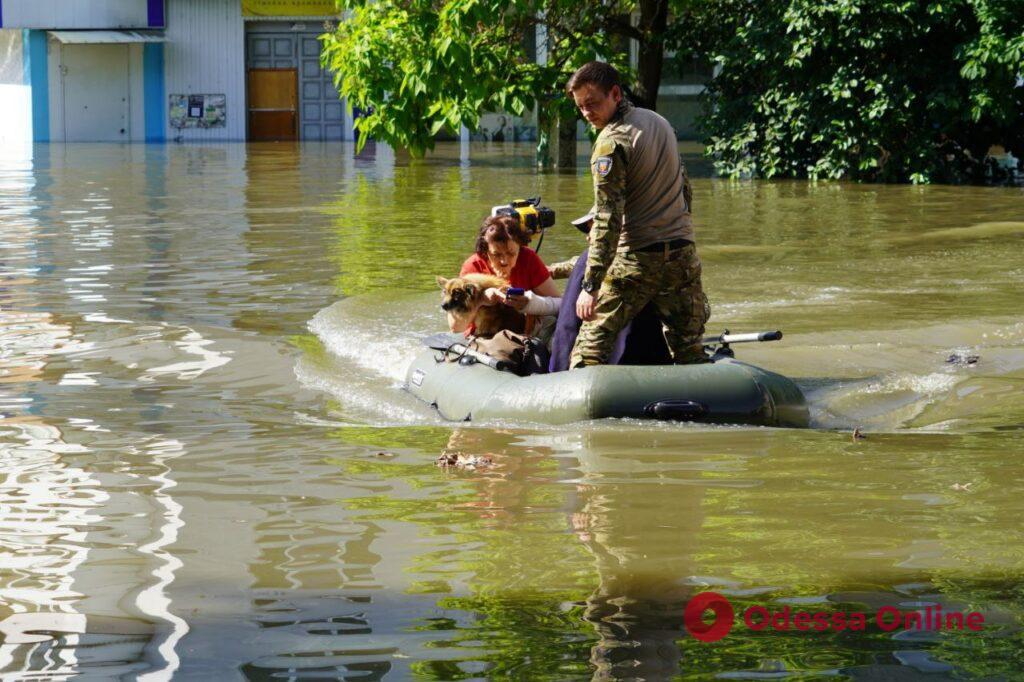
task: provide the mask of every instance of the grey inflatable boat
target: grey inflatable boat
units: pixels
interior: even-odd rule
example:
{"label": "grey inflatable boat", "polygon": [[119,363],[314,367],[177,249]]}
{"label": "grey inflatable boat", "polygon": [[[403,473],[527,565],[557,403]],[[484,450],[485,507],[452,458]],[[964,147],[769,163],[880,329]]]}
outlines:
{"label": "grey inflatable boat", "polygon": [[[407,371],[406,390],[436,408],[442,417],[450,421],[505,420],[559,424],[591,419],[628,418],[797,427],[808,426],[808,410],[801,389],[790,378],[735,360],[727,342],[708,350],[712,363],[696,365],[626,366],[597,366],[568,371],[522,377],[500,368],[489,356],[466,354],[459,361],[450,361],[458,346],[445,353],[432,344],[417,356]],[[779,331],[749,335],[724,335],[710,340],[742,341],[775,340],[782,337]]]}

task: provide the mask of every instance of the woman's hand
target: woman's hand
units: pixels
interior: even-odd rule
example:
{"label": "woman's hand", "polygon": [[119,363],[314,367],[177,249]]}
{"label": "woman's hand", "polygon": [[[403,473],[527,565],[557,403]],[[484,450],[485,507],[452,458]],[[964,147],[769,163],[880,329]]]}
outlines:
{"label": "woman's hand", "polygon": [[498,305],[505,302],[505,293],[503,289],[490,287],[485,290],[483,297],[485,305]]}
{"label": "woman's hand", "polygon": [[509,295],[506,293],[503,301],[518,311],[522,311],[529,303],[529,299],[524,295]]}

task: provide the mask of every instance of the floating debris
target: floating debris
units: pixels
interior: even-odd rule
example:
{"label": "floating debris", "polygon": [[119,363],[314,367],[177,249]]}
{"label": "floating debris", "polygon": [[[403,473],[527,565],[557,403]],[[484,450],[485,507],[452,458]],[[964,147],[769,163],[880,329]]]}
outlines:
{"label": "floating debris", "polygon": [[857,442],[863,440],[867,438],[861,431],[859,427],[856,427],[852,434],[852,438],[853,442]]}
{"label": "floating debris", "polygon": [[959,491],[970,491],[970,488],[973,484],[973,482],[969,482],[964,484],[956,483],[951,486],[950,485],[951,489]]}
{"label": "floating debris", "polygon": [[435,461],[436,465],[443,468],[459,468],[469,470],[491,466],[493,463],[491,457],[446,453],[439,456]]}
{"label": "floating debris", "polygon": [[971,355],[964,352],[953,352],[946,360],[947,363],[961,366],[974,365],[979,361],[980,356],[976,355]]}
{"label": "floating debris", "polygon": [[394,453],[381,451],[374,454],[375,457],[390,459],[398,456]]}

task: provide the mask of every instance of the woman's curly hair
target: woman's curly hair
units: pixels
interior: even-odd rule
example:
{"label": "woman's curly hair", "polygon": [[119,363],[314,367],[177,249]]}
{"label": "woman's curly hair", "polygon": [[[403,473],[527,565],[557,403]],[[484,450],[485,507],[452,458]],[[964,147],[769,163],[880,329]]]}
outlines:
{"label": "woman's curly hair", "polygon": [[521,226],[517,218],[510,216],[491,216],[485,219],[479,231],[475,246],[475,250],[478,255],[486,259],[489,253],[488,243],[506,243],[512,240],[521,246],[527,246],[530,242],[529,236]]}

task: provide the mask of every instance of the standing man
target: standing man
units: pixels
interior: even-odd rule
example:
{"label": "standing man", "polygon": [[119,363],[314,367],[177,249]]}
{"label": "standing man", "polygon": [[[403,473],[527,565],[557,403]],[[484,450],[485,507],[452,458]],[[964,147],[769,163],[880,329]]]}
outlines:
{"label": "standing man", "polygon": [[676,364],[708,362],[701,341],[710,310],[701,283],[701,265],[697,253],[675,133],[669,123],[655,112],[635,107],[624,99],[618,72],[608,63],[593,61],[576,70],[566,86],[584,118],[600,132],[594,144],[591,161],[595,198],[593,223],[589,235],[589,251],[582,289],[576,303],[576,312],[583,322],[571,355],[570,368],[607,363],[618,334],[649,302],[653,302],[660,318],[668,347]]}

